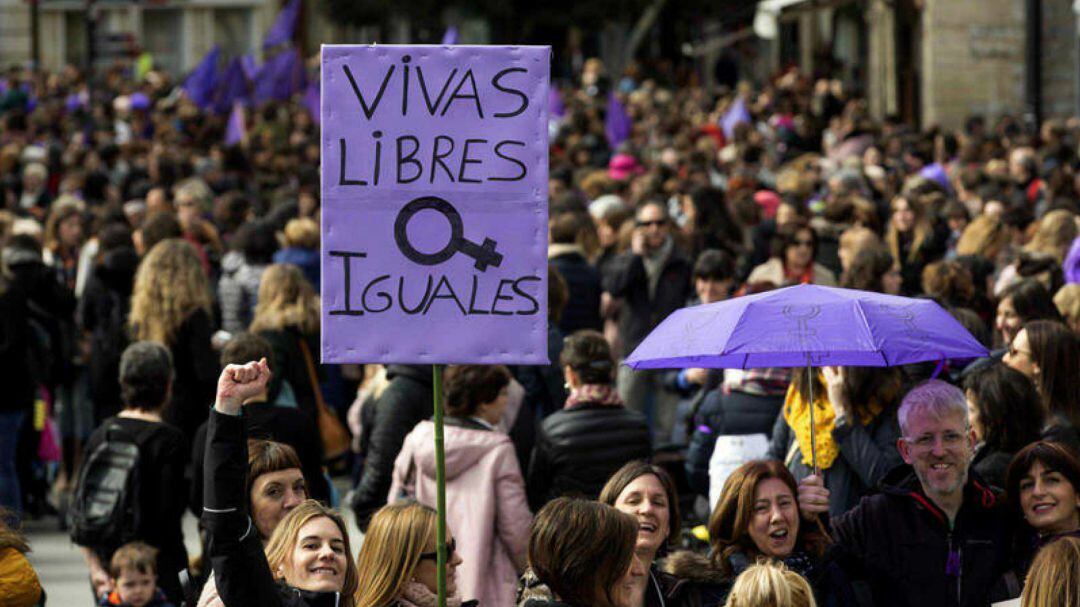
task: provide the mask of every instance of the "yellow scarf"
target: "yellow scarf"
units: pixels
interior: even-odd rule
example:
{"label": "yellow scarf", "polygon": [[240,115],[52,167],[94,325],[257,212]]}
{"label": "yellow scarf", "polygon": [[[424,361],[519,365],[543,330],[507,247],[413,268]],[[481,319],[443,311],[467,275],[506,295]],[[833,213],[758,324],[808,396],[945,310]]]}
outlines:
{"label": "yellow scarf", "polygon": [[[835,414],[825,389],[814,389],[814,418],[817,460],[819,468],[823,470],[830,468],[839,454],[839,448],[833,439],[832,432],[835,426]],[[794,432],[803,462],[808,468],[813,466],[811,443],[810,420],[810,410],[802,396],[796,389],[793,381],[787,392],[783,412],[785,421]],[[871,402],[867,412],[860,416],[859,423],[865,426],[881,412],[882,408],[877,402]],[[824,384],[823,379],[818,385]]]}

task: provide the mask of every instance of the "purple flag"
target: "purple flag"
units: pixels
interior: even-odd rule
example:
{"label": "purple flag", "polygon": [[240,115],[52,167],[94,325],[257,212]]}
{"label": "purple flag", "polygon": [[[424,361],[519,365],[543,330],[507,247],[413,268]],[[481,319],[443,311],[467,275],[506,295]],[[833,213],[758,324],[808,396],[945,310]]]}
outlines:
{"label": "purple flag", "polygon": [[737,96],[736,99],[722,117],[720,121],[720,125],[724,133],[725,138],[728,142],[733,138],[735,127],[741,123],[750,123],[752,119],[748,111],[744,100],[741,96]]}
{"label": "purple flag", "polygon": [[317,124],[321,123],[320,104],[320,83],[316,80],[312,80],[308,85],[305,92],[304,101],[306,107],[313,121]]}
{"label": "purple flag", "polygon": [[224,115],[231,110],[235,102],[245,103],[248,90],[248,80],[245,75],[241,59],[237,58],[231,61],[215,92],[213,106],[214,112],[219,115]]}
{"label": "purple flag", "polygon": [[451,25],[446,29],[443,37],[441,43],[443,45],[454,45],[458,43],[458,30],[456,26]]}
{"label": "purple flag", "polygon": [[1063,265],[1063,270],[1065,277],[1067,283],[1080,283],[1080,237],[1076,237],[1073,241]]}
{"label": "purple flag", "polygon": [[605,133],[609,144],[609,148],[613,150],[617,148],[619,144],[628,139],[631,133],[632,122],[623,105],[619,100],[614,92],[610,92],[607,107],[607,113],[605,121]]}
{"label": "purple flag", "polygon": [[233,105],[227,122],[225,136],[225,144],[231,146],[239,144],[246,135],[246,124],[243,105],[237,100]]}
{"label": "purple flag", "polygon": [[213,99],[213,95],[217,80],[217,64],[220,54],[219,46],[215,45],[196,67],[184,82],[183,89],[194,103],[201,109],[208,109]]}
{"label": "purple flag", "polygon": [[296,49],[286,49],[267,61],[260,69],[255,81],[254,90],[254,100],[256,104],[261,104],[271,100],[285,101],[304,88],[305,73],[303,64]]}
{"label": "purple flag", "polygon": [[[323,45],[322,54],[321,196],[322,200],[322,360],[326,362],[547,364],[547,230],[548,122],[546,113],[550,46],[472,46],[466,52],[454,47],[379,45]],[[404,87],[406,68],[411,82],[421,68],[431,96],[425,96],[418,86]]]}
{"label": "purple flag", "polygon": [[549,87],[549,103],[548,107],[550,115],[561,118],[565,115],[565,106],[563,102],[561,93],[557,85],[553,84]]}
{"label": "purple flag", "polygon": [[268,32],[264,41],[263,48],[268,48],[288,42],[292,39],[300,9],[300,0],[290,0],[278,15],[275,21]]}
{"label": "purple flag", "polygon": [[255,58],[252,54],[242,55],[240,59],[244,74],[248,81],[254,81],[258,73],[259,69]]}

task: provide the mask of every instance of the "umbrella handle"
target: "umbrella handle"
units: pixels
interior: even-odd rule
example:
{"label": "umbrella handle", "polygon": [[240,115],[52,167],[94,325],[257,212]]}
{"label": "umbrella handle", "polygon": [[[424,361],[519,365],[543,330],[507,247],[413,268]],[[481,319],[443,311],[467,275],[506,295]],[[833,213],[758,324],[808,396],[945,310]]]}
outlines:
{"label": "umbrella handle", "polygon": [[810,418],[811,455],[813,472],[816,476],[820,476],[820,468],[819,470],[816,454],[816,431],[814,415],[813,379],[809,353],[807,353],[807,367],[808,403]]}

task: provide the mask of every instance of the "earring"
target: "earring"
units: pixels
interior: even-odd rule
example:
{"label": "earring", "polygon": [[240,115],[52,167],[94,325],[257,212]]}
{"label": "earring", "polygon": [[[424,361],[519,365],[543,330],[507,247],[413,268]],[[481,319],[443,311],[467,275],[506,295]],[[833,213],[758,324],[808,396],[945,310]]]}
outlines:
{"label": "earring", "polygon": [[568,391],[570,391],[572,388],[569,382],[564,382],[564,389]]}

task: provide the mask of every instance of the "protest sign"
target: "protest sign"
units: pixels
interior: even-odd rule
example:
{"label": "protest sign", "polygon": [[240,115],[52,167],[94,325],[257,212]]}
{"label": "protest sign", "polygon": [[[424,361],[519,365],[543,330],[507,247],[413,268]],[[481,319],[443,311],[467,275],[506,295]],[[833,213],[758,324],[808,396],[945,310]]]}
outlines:
{"label": "protest sign", "polygon": [[322,356],[323,362],[547,364],[547,220],[549,47],[326,45],[322,47],[321,109],[322,185]]}

